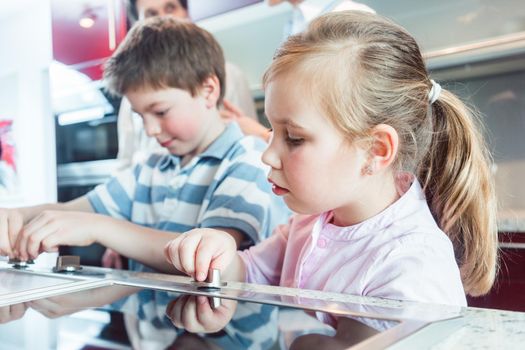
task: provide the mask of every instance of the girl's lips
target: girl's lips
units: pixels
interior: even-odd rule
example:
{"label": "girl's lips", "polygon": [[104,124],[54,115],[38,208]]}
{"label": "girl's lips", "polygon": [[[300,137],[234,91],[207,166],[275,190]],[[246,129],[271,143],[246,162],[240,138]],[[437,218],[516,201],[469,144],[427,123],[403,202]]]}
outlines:
{"label": "girl's lips", "polygon": [[287,194],[289,191],[286,189],[278,186],[274,184],[272,184],[272,190],[276,195],[281,196]]}
{"label": "girl's lips", "polygon": [[289,192],[288,190],[277,185],[270,179],[267,180],[272,184],[272,190],[276,195],[281,196],[286,194]]}

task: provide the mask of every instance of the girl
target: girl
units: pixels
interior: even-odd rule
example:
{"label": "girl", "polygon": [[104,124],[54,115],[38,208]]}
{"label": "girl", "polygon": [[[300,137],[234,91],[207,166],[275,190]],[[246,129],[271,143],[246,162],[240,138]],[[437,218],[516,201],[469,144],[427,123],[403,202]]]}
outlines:
{"label": "girl", "polygon": [[269,176],[275,194],[283,197],[289,207],[297,213],[287,225],[279,227],[269,239],[243,252],[236,253],[234,240],[227,234],[208,229],[196,229],[170,242],[165,251],[167,258],[176,268],[200,281],[204,280],[210,267],[221,269],[224,279],[442,304],[465,305],[465,293],[475,296],[488,292],[495,278],[497,249],[496,242],[495,199],[487,152],[480,133],[468,109],[454,96],[429,78],[418,45],[404,29],[376,15],[354,11],[327,14],[314,21],[305,33],[290,37],[281,47],[264,77],[266,112],[274,131],[270,146],[263,155],[263,161],[272,167]]}

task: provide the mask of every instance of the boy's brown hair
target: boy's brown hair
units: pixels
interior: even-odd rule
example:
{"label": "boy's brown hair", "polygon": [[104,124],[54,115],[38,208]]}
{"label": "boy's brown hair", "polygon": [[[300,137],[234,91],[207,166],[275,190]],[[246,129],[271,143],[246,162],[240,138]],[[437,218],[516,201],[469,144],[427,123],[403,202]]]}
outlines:
{"label": "boy's brown hair", "polygon": [[220,85],[220,96],[217,102],[217,107],[221,104],[224,96],[225,74],[225,61],[221,47],[209,32],[188,21],[169,17],[155,17],[137,23],[130,31],[125,39],[105,65],[104,76],[107,88],[110,92],[119,95],[124,95],[126,91],[147,88],[159,89],[164,88],[178,88],[188,91],[194,96],[207,78],[214,75],[218,78]]}

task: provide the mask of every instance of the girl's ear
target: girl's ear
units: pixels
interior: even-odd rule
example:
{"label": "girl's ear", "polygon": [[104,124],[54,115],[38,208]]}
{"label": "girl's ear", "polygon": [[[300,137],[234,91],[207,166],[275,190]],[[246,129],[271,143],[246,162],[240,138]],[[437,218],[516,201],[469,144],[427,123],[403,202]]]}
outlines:
{"label": "girl's ear", "polygon": [[370,174],[387,169],[394,161],[398,152],[399,142],[399,137],[397,131],[392,126],[385,124],[379,124],[372,129],[371,134],[370,160],[366,167],[365,173]]}
{"label": "girl's ear", "polygon": [[220,96],[221,89],[219,80],[216,75],[212,75],[205,79],[201,86],[199,93],[205,100],[207,108],[213,108],[217,106],[217,102]]}

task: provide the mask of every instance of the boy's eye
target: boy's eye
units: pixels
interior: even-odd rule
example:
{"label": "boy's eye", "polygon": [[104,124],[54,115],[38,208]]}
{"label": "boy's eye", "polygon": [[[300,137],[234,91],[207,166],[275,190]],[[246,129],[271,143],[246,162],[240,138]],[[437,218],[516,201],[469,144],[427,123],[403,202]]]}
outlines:
{"label": "boy's eye", "polygon": [[160,117],[164,117],[167,113],[169,110],[169,108],[167,109],[156,111],[154,111],[155,116]]}

